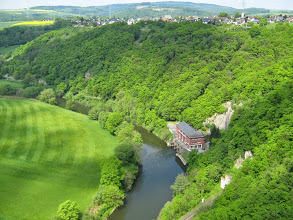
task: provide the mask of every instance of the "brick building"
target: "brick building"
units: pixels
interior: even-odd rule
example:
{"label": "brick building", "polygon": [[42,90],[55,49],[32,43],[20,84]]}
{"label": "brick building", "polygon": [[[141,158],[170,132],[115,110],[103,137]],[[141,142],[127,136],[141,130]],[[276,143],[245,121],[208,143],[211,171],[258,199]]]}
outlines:
{"label": "brick building", "polygon": [[177,143],[179,140],[179,142],[182,146],[183,147],[190,151],[191,150],[197,149],[201,149],[203,148],[205,143],[205,139],[203,133],[194,129],[194,128],[185,122],[181,122],[177,124],[176,125],[176,135]]}

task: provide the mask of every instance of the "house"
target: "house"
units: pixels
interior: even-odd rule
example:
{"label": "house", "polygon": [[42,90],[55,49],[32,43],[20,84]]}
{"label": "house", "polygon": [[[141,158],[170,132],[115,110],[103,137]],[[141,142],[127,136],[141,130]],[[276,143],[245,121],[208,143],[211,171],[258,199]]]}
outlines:
{"label": "house", "polygon": [[203,148],[205,143],[205,139],[203,133],[199,131],[195,130],[195,129],[185,122],[181,122],[177,124],[176,125],[176,139],[177,143],[181,145],[181,147],[182,147],[188,150],[201,149]]}
{"label": "house", "polygon": [[286,21],[290,23],[293,23],[293,17],[290,17],[286,18]]}
{"label": "house", "polygon": [[208,18],[204,18],[203,17],[202,22],[206,24],[210,24],[211,22],[212,21]]}
{"label": "house", "polygon": [[276,21],[284,21],[284,17],[280,15],[276,16]]}

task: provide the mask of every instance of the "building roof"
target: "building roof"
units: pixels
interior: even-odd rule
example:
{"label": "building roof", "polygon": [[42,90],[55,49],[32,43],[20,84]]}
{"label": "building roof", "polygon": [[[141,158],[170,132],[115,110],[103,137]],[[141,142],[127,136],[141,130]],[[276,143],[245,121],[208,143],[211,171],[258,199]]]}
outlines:
{"label": "building roof", "polygon": [[203,133],[194,129],[194,128],[185,122],[184,121],[177,124],[175,125],[190,138],[199,138],[204,137]]}

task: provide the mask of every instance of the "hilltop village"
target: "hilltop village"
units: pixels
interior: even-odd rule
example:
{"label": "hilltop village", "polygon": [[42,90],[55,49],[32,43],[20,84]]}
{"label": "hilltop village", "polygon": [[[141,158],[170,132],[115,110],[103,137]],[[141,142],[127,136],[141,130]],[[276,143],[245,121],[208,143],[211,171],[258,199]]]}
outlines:
{"label": "hilltop village", "polygon": [[165,15],[164,17],[148,18],[110,18],[110,19],[98,17],[93,16],[92,18],[88,18],[80,17],[72,20],[74,23],[73,27],[88,26],[93,26],[93,27],[116,23],[119,22],[125,22],[129,25],[138,23],[142,21],[156,21],[161,20],[172,23],[184,22],[187,21],[192,22],[201,21],[206,24],[224,24],[241,25],[245,25],[251,22],[255,24],[263,24],[283,22],[293,23],[293,17],[285,15],[273,15],[264,17],[256,16],[246,16],[243,12],[242,14],[236,13],[233,17],[227,13],[221,13],[218,15],[207,17],[192,16],[186,17],[178,17],[180,16],[173,17],[170,15]]}

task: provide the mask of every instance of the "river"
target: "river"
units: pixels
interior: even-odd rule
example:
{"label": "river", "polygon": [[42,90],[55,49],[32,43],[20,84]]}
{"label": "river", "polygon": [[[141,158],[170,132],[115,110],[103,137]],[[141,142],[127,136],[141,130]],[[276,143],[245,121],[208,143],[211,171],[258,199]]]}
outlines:
{"label": "river", "polygon": [[150,220],[155,219],[166,202],[172,200],[172,191],[170,188],[178,174],[184,172],[184,168],[180,166],[181,162],[175,157],[175,153],[173,149],[167,147],[166,143],[151,133],[140,127],[136,127],[136,130],[142,135],[143,143],[143,151],[141,155],[142,167],[140,174],[135,183],[131,191],[127,195],[125,205],[120,208],[111,215],[109,219],[112,220]]}
{"label": "river", "polygon": [[[130,192],[127,193],[125,204],[113,213],[109,218],[111,220],[150,220],[155,219],[166,202],[172,200],[172,191],[170,188],[178,174],[184,172],[184,167],[179,159],[176,157],[173,149],[167,147],[166,143],[159,138],[142,127],[136,126],[136,130],[141,134],[143,142],[143,149],[140,156],[141,158],[142,165],[140,173],[133,186]],[[76,111],[87,114],[89,109],[78,104]],[[65,99],[61,105],[61,99],[59,99],[59,106],[65,107]]]}

